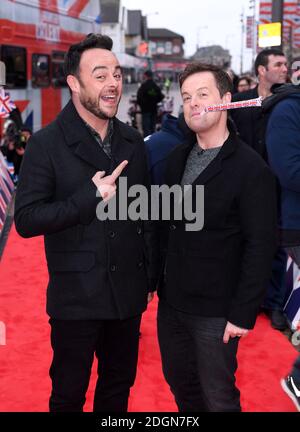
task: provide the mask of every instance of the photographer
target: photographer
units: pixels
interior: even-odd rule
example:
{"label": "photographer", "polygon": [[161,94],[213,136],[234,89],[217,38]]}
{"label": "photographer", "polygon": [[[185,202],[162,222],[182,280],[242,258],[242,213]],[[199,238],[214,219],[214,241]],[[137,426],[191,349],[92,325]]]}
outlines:
{"label": "photographer", "polygon": [[13,135],[7,135],[7,160],[13,163],[14,167],[14,173],[15,181],[17,181],[23,158],[27,142],[32,134],[31,129],[23,125],[18,132]]}

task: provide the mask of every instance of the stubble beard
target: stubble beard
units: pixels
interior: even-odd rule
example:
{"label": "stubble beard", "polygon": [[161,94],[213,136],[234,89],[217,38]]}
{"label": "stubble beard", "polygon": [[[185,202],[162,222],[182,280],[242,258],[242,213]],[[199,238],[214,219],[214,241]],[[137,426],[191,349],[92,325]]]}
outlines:
{"label": "stubble beard", "polygon": [[98,118],[104,120],[108,120],[112,118],[116,115],[118,108],[118,104],[115,112],[111,115],[109,115],[102,110],[100,108],[98,102],[94,99],[87,97],[89,98],[80,98],[80,101],[83,107],[94,115]]}

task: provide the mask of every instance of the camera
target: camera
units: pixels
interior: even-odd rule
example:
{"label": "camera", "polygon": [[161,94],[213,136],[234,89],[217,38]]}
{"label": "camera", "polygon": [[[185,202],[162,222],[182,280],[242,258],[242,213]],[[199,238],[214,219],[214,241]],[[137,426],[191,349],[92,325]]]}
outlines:
{"label": "camera", "polygon": [[25,149],[26,144],[27,140],[25,136],[22,133],[22,131],[18,131],[14,136],[13,138],[15,147],[15,149],[20,149],[24,148]]}

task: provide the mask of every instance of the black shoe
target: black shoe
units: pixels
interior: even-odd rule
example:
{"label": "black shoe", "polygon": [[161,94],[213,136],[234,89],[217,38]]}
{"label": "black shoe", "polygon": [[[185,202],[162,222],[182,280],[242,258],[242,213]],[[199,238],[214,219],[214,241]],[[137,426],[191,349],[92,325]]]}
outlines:
{"label": "black shoe", "polygon": [[286,376],[288,377],[282,379],[281,381],[281,385],[283,389],[286,393],[291,399],[294,403],[298,411],[300,411],[300,385],[296,386],[292,376]]}
{"label": "black shoe", "polygon": [[278,310],[271,310],[270,313],[271,326],[275,329],[283,331],[284,330],[287,328],[287,321],[282,311]]}

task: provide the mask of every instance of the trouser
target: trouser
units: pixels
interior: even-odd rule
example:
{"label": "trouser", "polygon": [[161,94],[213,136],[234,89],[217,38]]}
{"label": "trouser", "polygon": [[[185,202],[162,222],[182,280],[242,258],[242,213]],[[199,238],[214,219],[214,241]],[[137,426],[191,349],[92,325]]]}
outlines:
{"label": "trouser", "polygon": [[155,132],[156,122],[157,116],[155,112],[150,112],[148,113],[142,113],[142,124],[144,138],[150,135]]}
{"label": "trouser", "polygon": [[225,318],[210,318],[187,314],[174,309],[164,301],[160,300],[158,310],[158,335],[164,375],[175,398],[179,411],[188,412],[237,412],[241,410],[240,405],[239,391],[235,385],[235,374],[237,367],[237,361],[236,357],[239,338],[230,338],[228,345],[223,342],[223,335],[227,322]]}
{"label": "trouser", "polygon": [[51,331],[51,343],[53,351],[53,358],[50,370],[50,376],[52,380],[52,391],[49,403],[50,412],[78,412],[83,411],[86,393],[89,383],[93,361],[95,353],[98,360],[98,377],[94,397],[93,412],[126,412],[130,388],[134,383],[136,373],[141,315],[125,320],[93,320],[71,321],[50,319]]}
{"label": "trouser", "polygon": [[269,281],[267,293],[265,297],[263,305],[266,309],[271,310],[276,310],[283,311],[286,299],[286,277],[287,255],[283,248],[279,247],[276,253],[272,263],[272,273],[270,281]]}

